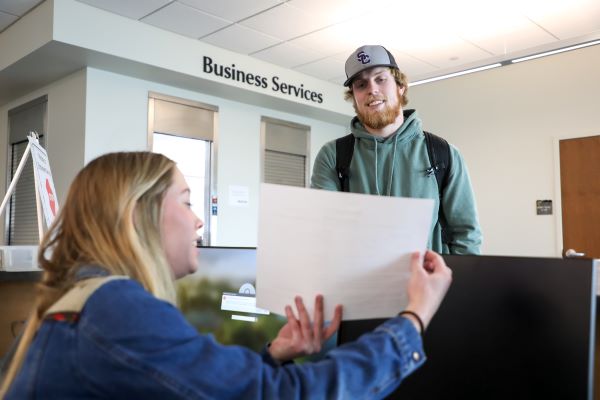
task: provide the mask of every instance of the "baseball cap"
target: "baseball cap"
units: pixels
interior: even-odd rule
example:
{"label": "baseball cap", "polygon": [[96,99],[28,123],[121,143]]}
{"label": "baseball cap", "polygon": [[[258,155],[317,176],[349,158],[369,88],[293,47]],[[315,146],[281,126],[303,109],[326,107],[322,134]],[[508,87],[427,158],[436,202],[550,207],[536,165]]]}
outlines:
{"label": "baseball cap", "polygon": [[378,66],[387,66],[399,69],[393,56],[389,51],[382,46],[378,45],[364,45],[355,50],[346,61],[345,68],[347,79],[344,83],[344,86],[350,86],[351,81],[360,73],[364,70]]}

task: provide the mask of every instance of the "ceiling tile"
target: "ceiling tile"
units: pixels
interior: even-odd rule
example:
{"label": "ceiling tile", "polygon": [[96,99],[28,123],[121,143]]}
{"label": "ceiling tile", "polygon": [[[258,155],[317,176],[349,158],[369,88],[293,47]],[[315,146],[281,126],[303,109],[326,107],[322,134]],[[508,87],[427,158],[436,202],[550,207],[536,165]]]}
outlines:
{"label": "ceiling tile", "polygon": [[481,60],[486,64],[485,60],[491,58],[490,54],[479,48],[453,35],[446,35],[435,40],[432,40],[428,45],[414,46],[407,44],[400,48],[396,47],[399,51],[412,57],[442,69],[447,68],[454,68]]}
{"label": "ceiling tile", "polygon": [[193,38],[199,38],[211,33],[232,23],[231,22],[210,15],[188,6],[178,3],[173,3],[143,19],[142,21],[161,28]]}
{"label": "ceiling tile", "polygon": [[271,46],[281,41],[277,39],[265,34],[238,24],[233,24],[210,35],[203,37],[201,41],[242,54],[249,54]]}
{"label": "ceiling tile", "polygon": [[[399,65],[411,81],[486,64],[517,56],[522,56],[600,38],[600,0],[421,0],[412,2],[392,0],[77,0],[83,3],[194,38],[199,38],[211,44],[297,70],[331,82],[343,83],[343,65],[348,55],[359,46],[366,44],[382,44],[394,53]],[[0,32],[16,20],[44,0],[0,0]]]}
{"label": "ceiling tile", "polygon": [[544,28],[560,39],[567,39],[592,33],[600,34],[600,1],[596,0],[572,0],[554,1],[549,2],[542,7],[526,9],[525,13],[530,19]]}
{"label": "ceiling tile", "polygon": [[[365,14],[365,0],[329,0],[325,1],[321,0],[290,0],[287,4],[311,15],[320,25],[325,26],[345,21],[352,18]],[[389,0],[372,0],[368,2],[368,9],[372,9],[389,2]]]}
{"label": "ceiling tile", "polygon": [[313,51],[304,49],[288,43],[282,43],[272,47],[253,54],[253,56],[260,59],[283,67],[290,68],[311,62],[323,57],[322,55]]}
{"label": "ceiling tile", "polygon": [[283,40],[287,40],[316,30],[325,27],[318,20],[314,14],[310,14],[284,3],[265,12],[248,19],[241,22],[241,24],[250,28],[260,31],[269,35]]}
{"label": "ceiling tile", "polygon": [[344,70],[344,62],[332,57],[329,57],[302,65],[294,69],[300,72],[313,76],[319,79],[326,80],[332,79],[340,75]]}
{"label": "ceiling tile", "polygon": [[360,46],[371,44],[389,45],[397,41],[404,42],[409,38],[411,43],[415,42],[413,31],[407,24],[397,22],[397,16],[393,15],[377,16],[377,12],[371,11],[360,16],[329,27],[294,40],[293,42],[306,46],[313,45],[320,42],[318,48],[323,48],[327,53],[336,52],[344,52],[349,54]]}
{"label": "ceiling tile", "polygon": [[546,44],[557,40],[553,36],[525,17],[521,15],[512,15],[501,18],[495,18],[491,16],[487,18],[482,17],[478,19],[478,23],[465,26],[458,32],[459,36],[496,55],[507,55],[525,49]]}
{"label": "ceiling tile", "polygon": [[130,0],[126,1],[120,0],[77,0],[83,3],[117,14],[130,18],[138,20],[143,17],[160,8],[169,3],[171,0]]}
{"label": "ceiling tile", "polygon": [[359,46],[346,34],[347,30],[347,24],[337,24],[335,25],[292,40],[289,42],[305,48],[312,49],[318,49],[320,53],[329,54],[333,54],[342,52],[350,54]]}
{"label": "ceiling tile", "polygon": [[6,28],[11,24],[19,18],[17,16],[0,11],[0,31],[4,30]]}
{"label": "ceiling tile", "polygon": [[7,14],[11,14],[14,16],[22,16],[28,11],[41,2],[40,0],[0,0],[0,11]]}
{"label": "ceiling tile", "polygon": [[408,78],[409,82],[415,80],[415,77],[422,74],[426,74],[431,73],[437,70],[436,67],[423,61],[416,59],[393,48],[389,48],[389,51],[393,54],[397,64],[398,64],[399,68]]}
{"label": "ceiling tile", "polygon": [[222,0],[218,1],[212,0],[179,0],[179,2],[183,3],[215,16],[235,22],[253,15],[277,5],[283,2],[282,0],[254,0],[250,1],[246,0]]}

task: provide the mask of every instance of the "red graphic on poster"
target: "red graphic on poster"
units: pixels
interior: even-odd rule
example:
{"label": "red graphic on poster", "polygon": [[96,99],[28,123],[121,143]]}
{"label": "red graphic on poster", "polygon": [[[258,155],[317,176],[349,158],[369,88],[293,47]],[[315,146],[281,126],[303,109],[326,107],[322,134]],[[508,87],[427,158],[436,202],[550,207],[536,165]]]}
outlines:
{"label": "red graphic on poster", "polygon": [[50,183],[48,179],[47,178],[45,184],[48,195],[50,207],[52,212],[53,216],[56,216],[56,206],[55,197],[52,191],[52,189]]}

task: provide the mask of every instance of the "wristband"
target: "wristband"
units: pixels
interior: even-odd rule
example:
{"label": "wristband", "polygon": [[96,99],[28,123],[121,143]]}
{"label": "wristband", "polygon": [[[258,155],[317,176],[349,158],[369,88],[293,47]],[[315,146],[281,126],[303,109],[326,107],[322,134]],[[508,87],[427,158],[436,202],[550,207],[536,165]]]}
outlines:
{"label": "wristband", "polygon": [[398,316],[409,315],[413,316],[417,321],[420,328],[420,332],[421,334],[423,333],[425,329],[422,320],[417,313],[416,313],[412,311],[406,310],[399,313]]}

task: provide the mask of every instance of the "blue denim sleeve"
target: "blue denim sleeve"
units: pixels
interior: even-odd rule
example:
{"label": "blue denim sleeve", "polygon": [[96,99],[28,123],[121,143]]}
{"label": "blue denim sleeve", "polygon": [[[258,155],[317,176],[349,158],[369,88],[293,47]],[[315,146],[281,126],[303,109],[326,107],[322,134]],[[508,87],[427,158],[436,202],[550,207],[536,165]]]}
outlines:
{"label": "blue denim sleeve", "polygon": [[420,336],[410,321],[400,316],[388,321],[371,333],[364,335],[356,341],[332,350],[325,359],[314,363],[277,365],[264,359],[261,355],[242,347],[220,345],[210,336],[198,334],[175,307],[152,296],[130,279],[108,283],[89,299],[79,324],[79,340],[76,365],[82,376],[81,385],[86,385],[94,395],[112,398],[175,398],[198,399],[280,398],[290,399],[381,398],[388,394],[409,374],[421,365],[425,359]]}

